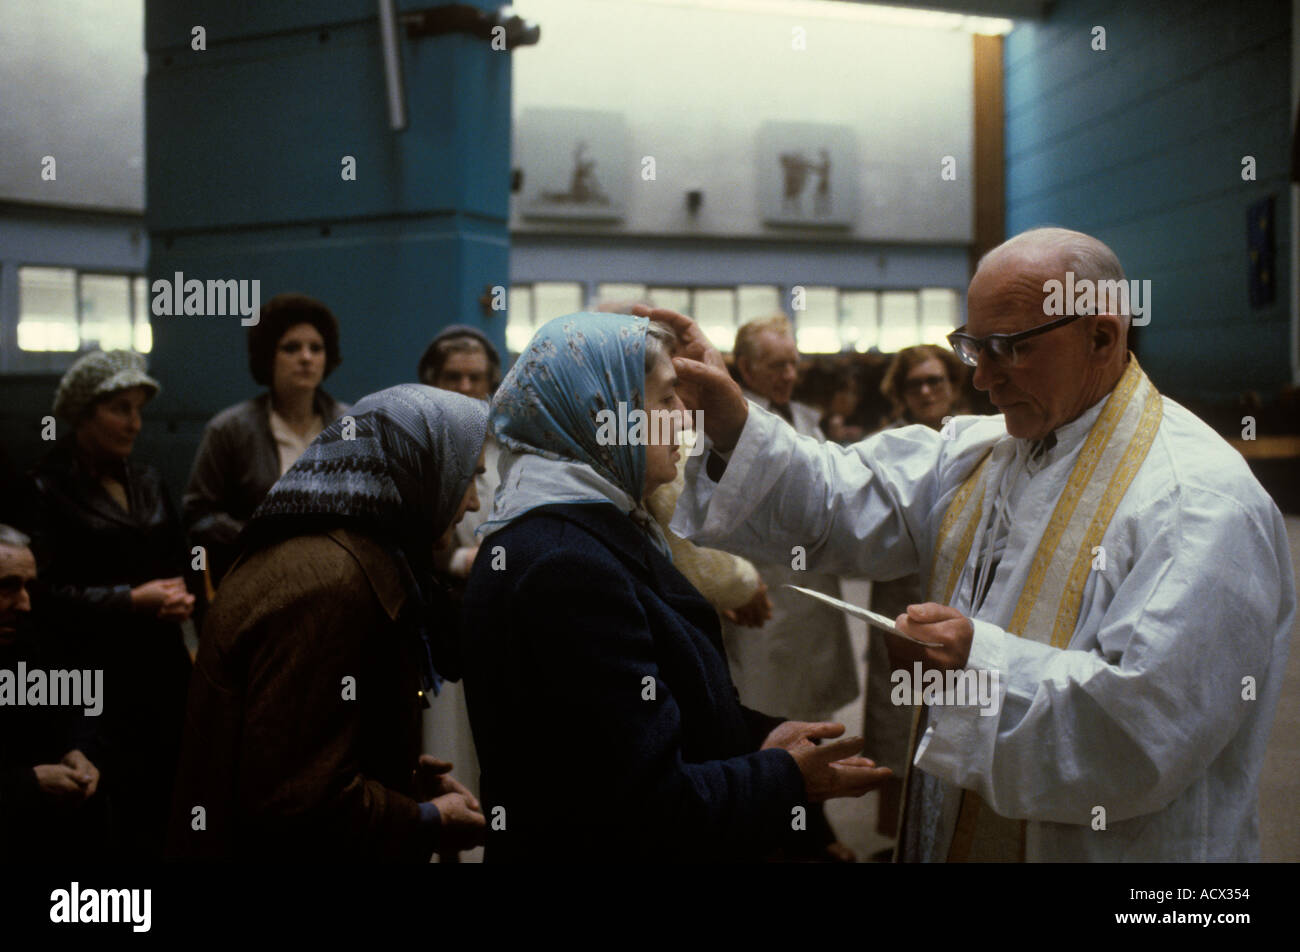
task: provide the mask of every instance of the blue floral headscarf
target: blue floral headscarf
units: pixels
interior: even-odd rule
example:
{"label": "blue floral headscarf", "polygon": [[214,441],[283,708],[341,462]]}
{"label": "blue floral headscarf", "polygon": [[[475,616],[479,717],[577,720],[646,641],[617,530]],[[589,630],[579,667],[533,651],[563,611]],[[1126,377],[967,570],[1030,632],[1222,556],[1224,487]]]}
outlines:
{"label": "blue floral headscarf", "polygon": [[490,534],[531,509],[554,503],[614,503],[642,526],[657,547],[668,552],[662,533],[641,504],[646,475],[645,445],[614,441],[605,446],[597,439],[600,412],[610,410],[616,418],[644,409],[646,332],[650,321],[644,317],[584,312],[556,318],[540,328],[498,388],[490,407],[490,429],[503,449],[501,464],[502,482],[483,533]]}

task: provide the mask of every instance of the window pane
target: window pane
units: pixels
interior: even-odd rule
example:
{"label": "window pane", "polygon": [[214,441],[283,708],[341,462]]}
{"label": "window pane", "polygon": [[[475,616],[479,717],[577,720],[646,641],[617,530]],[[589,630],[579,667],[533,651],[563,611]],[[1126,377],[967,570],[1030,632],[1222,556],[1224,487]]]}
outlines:
{"label": "window pane", "polygon": [[841,341],[845,347],[851,347],[858,352],[866,352],[879,343],[879,332],[878,317],[879,295],[873,291],[849,291],[840,293],[840,329]]}
{"label": "window pane", "polygon": [[126,276],[90,274],[81,274],[80,282],[81,341],[83,345],[99,347],[104,350],[129,349],[132,344],[132,317],[129,297],[130,293],[129,280]]}
{"label": "window pane", "polygon": [[761,285],[740,285],[737,290],[737,296],[740,321],[743,323],[758,318],[770,317],[783,312],[781,305],[779,289],[775,286]]}
{"label": "window pane", "polygon": [[21,267],[19,271],[19,319],[17,334],[19,349],[29,351],[77,351],[80,341],[77,325],[76,272],[72,269]]}
{"label": "window pane", "polygon": [[735,307],[735,292],[731,289],[696,289],[693,296],[694,318],[710,341],[721,351],[730,352],[734,344],[736,330]]}
{"label": "window pane", "polygon": [[841,348],[837,303],[837,289],[830,287],[806,287],[804,297],[804,308],[795,312],[797,344],[800,351],[806,353],[830,353],[839,352]]}
{"label": "window pane", "polygon": [[919,291],[922,342],[947,347],[947,335],[956,329],[959,318],[959,304],[957,292],[951,289],[941,288],[930,288]]}
{"label": "window pane", "polygon": [[627,309],[630,305],[644,303],[647,297],[645,285],[629,283],[605,283],[597,285],[596,298],[592,303],[592,308],[614,309],[620,312]]}
{"label": "window pane", "polygon": [[582,311],[582,286],[575,282],[539,282],[533,286],[533,306],[535,327],[539,327],[554,318]]}
{"label": "window pane", "polygon": [[137,277],[133,279],[134,299],[134,349],[138,352],[143,354],[151,352],[152,346],[152,336],[150,316],[151,310],[147,283],[145,277]]}
{"label": "window pane", "polygon": [[532,290],[530,286],[511,286],[508,292],[506,341],[508,350],[513,353],[521,353],[530,341],[534,331],[532,299]]}
{"label": "window pane", "polygon": [[909,291],[903,292],[882,292],[880,302],[880,339],[879,348],[883,353],[894,353],[905,348],[919,343],[918,308],[917,293]]}
{"label": "window pane", "polygon": [[651,304],[657,308],[667,308],[690,316],[690,291],[686,288],[668,288],[660,287],[650,289],[648,294]]}

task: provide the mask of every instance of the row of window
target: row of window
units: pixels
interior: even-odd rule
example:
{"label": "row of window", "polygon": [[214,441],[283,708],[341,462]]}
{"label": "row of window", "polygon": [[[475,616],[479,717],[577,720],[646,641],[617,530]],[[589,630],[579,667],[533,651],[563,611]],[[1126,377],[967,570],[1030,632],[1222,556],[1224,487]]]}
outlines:
{"label": "row of window", "polygon": [[[789,288],[784,294],[776,285],[743,285],[732,287],[663,287],[621,283],[596,285],[596,295],[586,306],[592,309],[622,309],[631,303],[647,303],[692,315],[715,346],[727,353],[732,349],[737,328],[747,321],[783,312],[793,317],[799,350],[806,353],[865,352],[875,349],[888,354],[920,343],[946,344],[946,335],[956,328],[961,313],[958,292],[948,288],[877,291],[815,286]],[[536,329],[553,318],[584,309],[583,286],[576,282],[542,282],[511,287],[508,302],[507,347],[513,354],[522,351]]]}
{"label": "row of window", "polygon": [[[524,349],[537,327],[558,316],[579,311],[585,307],[615,309],[642,302],[692,315],[717,347],[730,352],[737,328],[745,321],[782,312],[793,315],[799,349],[806,353],[879,350],[888,354],[919,343],[942,343],[959,319],[958,293],[948,288],[878,291],[816,286],[791,288],[784,295],[776,285],[743,285],[732,287],[660,287],[625,283],[597,285],[595,298],[584,306],[584,288],[579,282],[541,282],[511,287],[508,297],[507,348],[516,354]],[[147,283],[143,276],[82,272],[71,268],[20,267],[18,349],[31,352],[69,352],[98,346],[104,349],[129,348],[148,354],[152,346]]]}
{"label": "row of window", "polygon": [[151,352],[152,340],[146,279],[142,276],[85,272],[72,269],[28,266],[19,268],[19,321],[17,327],[17,342],[20,350],[34,352],[71,351],[97,347],[104,349],[133,349],[142,353]]}

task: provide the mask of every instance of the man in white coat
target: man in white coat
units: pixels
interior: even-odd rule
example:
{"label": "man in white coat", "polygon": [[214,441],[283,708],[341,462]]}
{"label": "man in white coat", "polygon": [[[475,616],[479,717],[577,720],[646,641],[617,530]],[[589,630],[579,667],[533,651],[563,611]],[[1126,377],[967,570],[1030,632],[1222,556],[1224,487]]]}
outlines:
{"label": "man in white coat", "polygon": [[673,528],[693,540],[761,559],[805,544],[811,568],[887,578],[920,571],[930,599],[898,617],[901,632],[937,646],[922,648],[891,637],[891,657],[903,696],[916,689],[915,666],[989,689],[927,693],[917,719],[901,848],[905,858],[921,860],[1251,860],[1259,858],[1257,783],[1284,671],[1297,598],[1282,516],[1236,452],[1194,415],[1156,391],[1127,350],[1128,302],[1101,301],[1125,276],[1112,251],[1093,237],[1060,229],[1037,229],[1013,238],[983,258],[968,291],[968,325],[949,338],[1002,415],[959,418],[941,433],[920,426],[889,430],[847,449],[793,436],[774,416],[745,401],[697,326],[681,315],[655,314],[677,328],[686,357],[674,360],[688,405],[702,410],[712,449],[692,462]]}
{"label": "man in white coat", "polygon": [[[768,588],[772,618],[756,630],[723,619],[723,639],[731,673],[742,702],[750,708],[799,721],[820,722],[832,720],[834,712],[859,696],[860,688],[846,620],[842,613],[783,586],[794,583],[838,598],[841,593],[839,578],[831,573],[808,571],[804,552],[795,549],[756,566]],[[733,352],[746,400],[781,417],[794,433],[824,442],[817,410],[791,399],[798,375],[798,353],[792,325],[784,314],[748,321],[737,330]],[[810,844],[806,855],[830,861],[851,862],[857,859],[849,848],[839,843],[821,805],[815,805],[809,815]]]}
{"label": "man in white coat", "polygon": [[[782,586],[793,583],[837,597],[841,594],[838,576],[806,570],[804,553],[787,550],[776,558],[770,557],[756,566],[767,587],[773,617],[758,630],[724,622],[723,635],[731,672],[743,703],[753,709],[802,721],[828,721],[839,708],[858,698],[860,688],[846,620],[840,612]],[[748,322],[738,329],[733,353],[747,400],[782,417],[796,434],[824,441],[816,410],[791,399],[797,379],[798,354],[789,319],[782,315]]]}

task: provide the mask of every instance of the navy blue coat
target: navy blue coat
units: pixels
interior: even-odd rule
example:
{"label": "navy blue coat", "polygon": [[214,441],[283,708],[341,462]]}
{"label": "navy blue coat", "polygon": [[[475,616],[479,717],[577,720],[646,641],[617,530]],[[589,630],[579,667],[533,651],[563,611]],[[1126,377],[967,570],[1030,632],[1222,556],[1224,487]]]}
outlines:
{"label": "navy blue coat", "polygon": [[757,750],[778,719],[742,708],[727,668],[716,612],[631,521],[612,504],[573,504],[541,507],[487,538],[473,567],[464,599],[464,680],[470,720],[481,766],[481,798],[489,823],[487,861],[598,860],[755,860],[795,841],[795,807],[806,806],[803,779],[792,757],[782,749]]}

